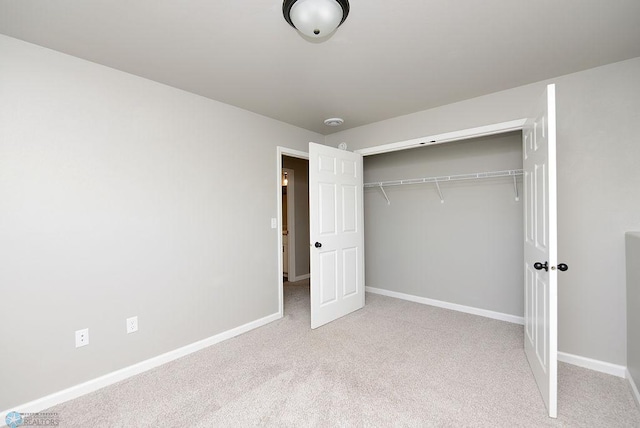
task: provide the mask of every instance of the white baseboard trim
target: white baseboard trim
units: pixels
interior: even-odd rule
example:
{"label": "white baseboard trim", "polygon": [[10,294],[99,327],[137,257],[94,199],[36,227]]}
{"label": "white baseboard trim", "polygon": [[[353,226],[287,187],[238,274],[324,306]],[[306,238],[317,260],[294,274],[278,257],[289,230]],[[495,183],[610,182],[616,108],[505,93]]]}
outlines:
{"label": "white baseboard trim", "polygon": [[292,278],[287,279],[291,282],[295,282],[304,280],[310,278],[310,274],[303,274],[305,275],[300,275],[293,278]]}
{"label": "white baseboard trim", "polygon": [[626,377],[630,384],[636,404],[640,407],[640,393],[638,388],[628,369],[626,369]]}
{"label": "white baseboard trim", "polygon": [[79,397],[125,379],[149,370],[166,363],[177,359],[252,330],[282,318],[280,313],[273,314],[199,341],[140,362],[77,385],[21,405],[17,405],[0,413],[0,426],[4,426],[7,413],[14,411],[22,413],[36,413],[56,405]]}
{"label": "white baseboard trim", "polygon": [[524,325],[524,318],[518,316],[496,312],[488,310],[471,307],[453,303],[436,300],[417,296],[378,288],[366,286],[365,291],[386,296],[414,302],[438,307],[457,311],[485,317],[517,324]]}
{"label": "white baseboard trim", "polygon": [[622,378],[626,378],[626,366],[618,365],[602,361],[563,352],[557,352],[557,360],[563,362],[585,368]]}

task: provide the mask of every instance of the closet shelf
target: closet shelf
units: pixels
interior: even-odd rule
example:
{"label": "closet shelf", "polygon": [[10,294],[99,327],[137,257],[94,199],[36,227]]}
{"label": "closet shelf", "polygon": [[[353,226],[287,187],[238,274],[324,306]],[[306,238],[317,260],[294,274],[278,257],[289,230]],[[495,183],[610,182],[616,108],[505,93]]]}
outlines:
{"label": "closet shelf", "polygon": [[519,195],[516,181],[516,177],[523,175],[523,169],[517,169],[513,170],[509,170],[482,172],[445,176],[436,176],[412,179],[398,180],[365,183],[364,188],[379,188],[382,192],[386,200],[388,205],[390,205],[390,201],[383,187],[406,185],[415,184],[434,183],[436,187],[442,204],[444,199],[439,183],[445,182],[467,180],[507,177],[512,177],[514,186],[515,200],[519,202]]}
{"label": "closet shelf", "polygon": [[377,187],[384,187],[404,185],[454,181],[491,178],[508,177],[514,177],[523,175],[523,169],[517,169],[515,170],[494,171],[444,176],[438,176],[410,179],[365,183],[364,188]]}

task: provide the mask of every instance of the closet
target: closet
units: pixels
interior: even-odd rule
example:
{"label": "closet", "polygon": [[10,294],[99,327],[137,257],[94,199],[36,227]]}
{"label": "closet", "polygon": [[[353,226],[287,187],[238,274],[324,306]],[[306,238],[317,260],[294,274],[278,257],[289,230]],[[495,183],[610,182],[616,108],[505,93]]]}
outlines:
{"label": "closet", "polygon": [[523,317],[523,238],[522,165],[522,133],[518,131],[502,134],[364,157],[365,260],[367,289],[374,292],[395,293],[504,314],[516,318]]}

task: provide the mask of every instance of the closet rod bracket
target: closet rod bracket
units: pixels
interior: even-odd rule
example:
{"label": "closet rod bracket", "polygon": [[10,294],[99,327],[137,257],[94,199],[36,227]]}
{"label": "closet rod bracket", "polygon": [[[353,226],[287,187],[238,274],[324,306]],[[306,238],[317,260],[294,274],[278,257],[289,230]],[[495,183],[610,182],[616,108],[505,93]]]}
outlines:
{"label": "closet rod bracket", "polygon": [[379,187],[385,198],[387,202],[387,205],[390,205],[390,201],[382,185],[382,183],[380,183]]}
{"label": "closet rod bracket", "polygon": [[440,199],[441,204],[443,204],[445,202],[439,185],[438,180],[435,180],[434,182],[436,186]]}

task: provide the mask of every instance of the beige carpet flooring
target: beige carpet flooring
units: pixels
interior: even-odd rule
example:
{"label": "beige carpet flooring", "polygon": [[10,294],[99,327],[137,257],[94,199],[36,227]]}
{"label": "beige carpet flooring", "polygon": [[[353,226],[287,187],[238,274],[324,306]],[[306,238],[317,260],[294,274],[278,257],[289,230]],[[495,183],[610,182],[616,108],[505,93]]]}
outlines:
{"label": "beige carpet flooring", "polygon": [[368,294],[365,308],[316,330],[310,331],[308,282],[285,285],[285,317],[273,323],[90,394],[47,410],[60,414],[61,426],[82,427],[235,427],[258,426],[319,427],[604,427],[640,427],[640,414],[625,380],[565,364],[559,363],[559,416],[557,420],[549,419],[523,353],[523,328],[517,325],[381,296]]}

